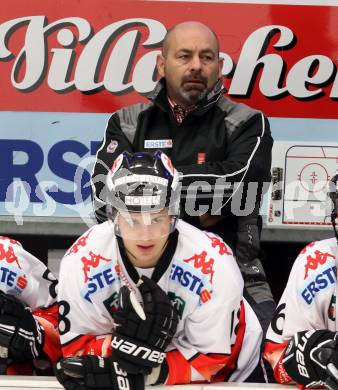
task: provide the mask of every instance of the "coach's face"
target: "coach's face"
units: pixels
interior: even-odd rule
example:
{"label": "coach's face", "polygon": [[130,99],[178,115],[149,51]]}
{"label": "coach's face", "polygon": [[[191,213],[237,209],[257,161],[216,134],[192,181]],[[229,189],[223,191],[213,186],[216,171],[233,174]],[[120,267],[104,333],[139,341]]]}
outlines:
{"label": "coach's face", "polygon": [[157,57],[157,68],[160,76],[165,78],[169,97],[174,100],[177,104],[187,107],[195,104],[204,98],[212,89],[221,76],[223,61],[219,57],[219,51],[217,39],[209,28],[202,24],[195,22],[187,22],[176,26],[169,34],[164,43],[162,54]]}

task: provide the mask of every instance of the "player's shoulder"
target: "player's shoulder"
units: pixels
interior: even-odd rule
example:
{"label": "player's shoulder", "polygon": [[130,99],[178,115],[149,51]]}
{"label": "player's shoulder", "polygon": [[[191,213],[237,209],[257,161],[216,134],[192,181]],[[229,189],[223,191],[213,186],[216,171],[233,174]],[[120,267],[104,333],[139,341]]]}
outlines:
{"label": "player's shoulder", "polygon": [[313,271],[318,270],[329,265],[334,266],[336,262],[336,258],[338,254],[338,249],[337,242],[335,238],[325,239],[326,240],[315,241],[308,244],[302,249],[298,255],[294,265],[297,269],[304,267]]}
{"label": "player's shoulder", "polygon": [[228,256],[233,256],[232,250],[217,234],[200,229],[180,219],[177,226],[179,233],[179,238],[184,246],[191,247],[195,249],[200,249],[209,251],[216,254]]}
{"label": "player's shoulder", "polygon": [[0,236],[0,261],[5,260],[9,264],[13,266],[17,265],[16,266],[23,269],[27,268],[31,268],[35,264],[42,264],[42,262],[33,255],[26,250],[24,248],[20,242],[12,238],[5,236]]}
{"label": "player's shoulder", "polygon": [[312,242],[305,246],[299,254],[293,266],[288,284],[292,288],[296,286],[302,300],[303,300],[308,304],[320,300],[324,293],[328,293],[335,287],[337,279],[336,272],[336,257],[338,253],[337,243],[335,239],[328,239]]}
{"label": "player's shoulder", "polygon": [[231,248],[217,234],[199,229],[181,220],[178,222],[179,239],[179,243],[181,250],[181,254],[184,255],[184,259],[194,258],[198,257],[213,264],[214,268],[220,270],[225,269],[228,274],[231,274],[231,270],[238,274],[238,267],[233,255]]}
{"label": "player's shoulder", "polygon": [[3,249],[1,248],[9,248],[22,249],[22,244],[18,241],[12,238],[5,236],[0,236],[0,251],[1,253]]}
{"label": "player's shoulder", "polygon": [[114,233],[114,226],[109,222],[105,222],[100,224],[97,224],[91,227],[76,240],[66,252],[62,260],[62,264],[72,263],[72,264],[80,261],[89,256],[103,256],[103,252],[107,252],[111,247],[114,243],[116,239]]}

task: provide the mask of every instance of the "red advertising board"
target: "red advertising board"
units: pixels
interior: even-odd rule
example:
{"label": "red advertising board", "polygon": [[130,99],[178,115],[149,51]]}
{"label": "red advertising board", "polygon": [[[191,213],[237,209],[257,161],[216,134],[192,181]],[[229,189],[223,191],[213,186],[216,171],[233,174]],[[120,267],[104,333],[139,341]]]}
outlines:
{"label": "red advertising board", "polygon": [[71,112],[111,112],[122,106],[140,101],[140,95],[149,92],[156,82],[155,60],[166,30],[179,21],[197,20],[208,24],[219,36],[221,53],[225,60],[224,71],[225,85],[231,97],[263,110],[268,116],[296,118],[338,118],[337,102],[338,96],[337,64],[338,52],[338,7],[322,6],[297,6],[285,5],[140,1],[78,0],[66,0],[50,1],[42,0],[26,1],[12,0],[2,7],[0,23],[0,106],[2,111]]}

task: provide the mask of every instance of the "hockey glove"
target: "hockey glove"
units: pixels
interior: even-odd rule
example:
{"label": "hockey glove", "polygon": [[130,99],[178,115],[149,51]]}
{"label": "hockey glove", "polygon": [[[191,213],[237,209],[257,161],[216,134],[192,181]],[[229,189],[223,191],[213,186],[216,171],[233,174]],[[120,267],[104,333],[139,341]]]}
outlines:
{"label": "hockey glove", "polygon": [[153,281],[143,275],[139,289],[143,302],[143,308],[137,301],[134,294],[124,285],[120,291],[120,306],[113,316],[116,326],[115,334],[113,335],[112,346],[120,364],[123,369],[133,374],[140,373],[147,375],[151,372],[152,368],[160,365],[164,362],[165,356],[165,350],[172,339],[176,331],[178,322],[178,316],[176,310],[171,303],[165,292]]}
{"label": "hockey glove", "polygon": [[15,362],[30,360],[38,357],[42,354],[44,333],[42,328],[32,314],[31,309],[26,305],[13,296],[4,293],[0,290],[0,354],[3,359],[9,359]]}
{"label": "hockey glove", "polygon": [[84,390],[88,389],[103,390],[144,390],[145,386],[144,381],[144,377],[141,375],[137,375],[127,374],[124,370],[123,371],[114,357],[105,358],[98,356],[89,355],[87,356],[66,358],[57,363],[55,370],[56,377],[62,386],[67,390]]}
{"label": "hockey glove", "polygon": [[330,390],[338,390],[338,343],[337,341],[338,333],[326,330],[312,330],[308,331],[298,332],[290,341],[283,360],[283,364],[288,374],[294,381],[307,387],[323,385]]}

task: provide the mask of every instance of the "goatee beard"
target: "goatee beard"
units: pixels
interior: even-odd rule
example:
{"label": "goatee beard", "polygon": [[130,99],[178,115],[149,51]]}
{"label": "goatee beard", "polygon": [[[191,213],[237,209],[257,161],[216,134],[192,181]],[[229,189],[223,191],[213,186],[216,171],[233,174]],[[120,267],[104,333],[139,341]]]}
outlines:
{"label": "goatee beard", "polygon": [[207,95],[208,93],[207,89],[206,89],[197,94],[196,96],[195,94],[193,95],[190,94],[191,91],[187,91],[181,90],[181,95],[188,104],[186,105],[190,106],[198,103],[204,99]]}

